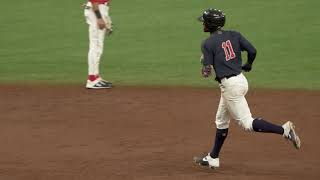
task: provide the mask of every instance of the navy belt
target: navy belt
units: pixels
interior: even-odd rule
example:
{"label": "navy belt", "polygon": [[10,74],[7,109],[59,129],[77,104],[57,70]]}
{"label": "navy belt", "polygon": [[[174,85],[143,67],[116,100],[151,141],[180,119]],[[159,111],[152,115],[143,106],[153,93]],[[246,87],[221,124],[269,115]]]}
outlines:
{"label": "navy belt", "polygon": [[232,77],[239,75],[237,74],[229,74],[231,75],[227,75],[220,78],[216,77],[216,82],[217,80],[220,84],[221,82],[221,80],[225,78],[228,79]]}

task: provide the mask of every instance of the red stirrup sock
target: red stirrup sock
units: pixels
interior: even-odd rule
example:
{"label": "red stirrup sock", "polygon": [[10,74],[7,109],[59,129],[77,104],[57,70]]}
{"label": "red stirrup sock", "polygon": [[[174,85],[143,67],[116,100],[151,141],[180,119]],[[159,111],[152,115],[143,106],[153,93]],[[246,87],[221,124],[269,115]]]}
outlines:
{"label": "red stirrup sock", "polygon": [[89,75],[88,78],[89,79],[87,80],[94,81],[97,79],[96,75]]}

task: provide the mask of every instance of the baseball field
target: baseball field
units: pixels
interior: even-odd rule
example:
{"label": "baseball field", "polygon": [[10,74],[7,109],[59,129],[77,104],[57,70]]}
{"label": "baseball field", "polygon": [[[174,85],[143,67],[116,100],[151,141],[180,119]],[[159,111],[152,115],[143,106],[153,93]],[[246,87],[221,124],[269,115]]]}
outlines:
{"label": "baseball field", "polygon": [[[166,0],[151,1],[143,0],[122,1],[113,0],[111,6],[111,15],[114,25],[114,33],[106,39],[104,53],[101,66],[101,76],[113,82],[114,88],[107,90],[85,90],[87,72],[88,28],[83,18],[82,0],[64,1],[41,0],[2,1],[0,23],[0,180],[42,180],[159,179],[216,180],[235,179],[242,180],[261,179],[312,180],[320,179],[320,142],[317,138],[317,131],[320,126],[320,111],[318,110],[320,99],[320,52],[318,47],[320,27],[318,9],[320,2],[316,0],[301,1],[295,0],[268,0],[229,1],[205,0],[198,1]],[[193,156],[210,151],[214,140],[215,130],[214,118],[220,97],[218,85],[214,78],[202,79],[200,73],[200,42],[207,37],[196,18],[208,7],[215,7],[224,10],[227,16],[226,29],[238,30],[256,46],[258,54],[252,71],[245,74],[249,82],[250,90],[246,97],[254,117],[263,117],[277,124],[281,124],[288,120],[294,121],[302,142],[302,148],[297,152],[290,143],[277,135],[245,132],[235,122],[231,122],[231,128],[220,157],[221,167],[215,171],[198,167],[192,161]]]}

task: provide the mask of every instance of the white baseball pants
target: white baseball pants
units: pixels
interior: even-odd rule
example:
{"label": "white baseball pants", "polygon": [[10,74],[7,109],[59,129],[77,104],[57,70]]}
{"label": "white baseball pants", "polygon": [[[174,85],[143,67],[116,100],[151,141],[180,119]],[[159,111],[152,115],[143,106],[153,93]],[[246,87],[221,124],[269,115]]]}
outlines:
{"label": "white baseball pants", "polygon": [[248,84],[247,80],[242,73],[237,76],[232,77],[227,79],[227,78],[222,79],[220,84],[221,94],[220,102],[218,108],[216,115],[216,121],[215,121],[217,129],[224,129],[229,128],[230,119],[232,118],[236,120],[245,130],[252,131],[252,125],[253,119],[247,102],[245,96],[248,90]]}
{"label": "white baseball pants", "polygon": [[[103,52],[105,35],[106,35],[106,29],[102,30],[98,28],[97,23],[97,19],[95,14],[92,9],[93,8],[86,8],[84,12],[87,24],[89,25],[89,43],[88,64],[88,75],[99,75],[99,67],[101,56]],[[109,15],[109,9],[108,5],[100,4],[99,9],[106,24],[107,29],[111,29],[111,19]],[[91,7],[91,3],[89,2],[88,1],[87,7]]]}

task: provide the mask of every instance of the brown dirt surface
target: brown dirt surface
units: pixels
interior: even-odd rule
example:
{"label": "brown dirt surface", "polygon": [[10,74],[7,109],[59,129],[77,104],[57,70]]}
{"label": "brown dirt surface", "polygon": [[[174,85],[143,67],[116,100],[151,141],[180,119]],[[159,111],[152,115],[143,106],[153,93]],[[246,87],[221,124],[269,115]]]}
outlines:
{"label": "brown dirt surface", "polygon": [[221,168],[215,170],[203,169],[193,164],[192,158],[200,153],[210,151],[215,136],[215,126],[213,122],[220,95],[219,89],[211,88],[182,88],[164,87],[160,88],[134,87],[116,87],[110,90],[87,90],[79,86],[20,86],[0,85],[0,180],[100,180],[111,179],[115,180],[126,179],[142,180],[147,179],[177,179],[226,180],[230,179],[245,180],[268,180],[272,179],[301,180],[320,180],[320,144],[318,131],[320,126],[320,112],[319,107],[320,91],[284,90],[261,90],[251,89],[246,97],[255,117],[260,116],[273,122],[282,124],[287,120],[293,121],[302,140],[302,147],[300,151],[295,150],[291,144],[279,135],[245,132],[234,122],[231,124],[229,137],[226,141],[220,157]]}

